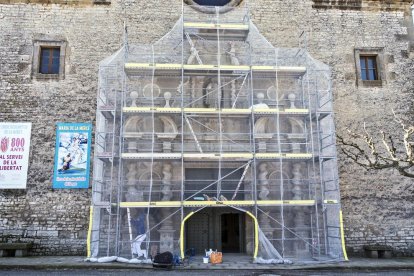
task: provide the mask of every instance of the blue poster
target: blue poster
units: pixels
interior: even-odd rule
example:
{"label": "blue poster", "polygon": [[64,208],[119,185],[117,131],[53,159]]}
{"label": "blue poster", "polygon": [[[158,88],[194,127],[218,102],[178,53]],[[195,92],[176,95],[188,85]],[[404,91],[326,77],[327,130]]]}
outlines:
{"label": "blue poster", "polygon": [[57,123],[56,134],[56,141],[54,167],[53,188],[89,188],[89,180],[91,141],[91,135],[92,125],[89,123]]}

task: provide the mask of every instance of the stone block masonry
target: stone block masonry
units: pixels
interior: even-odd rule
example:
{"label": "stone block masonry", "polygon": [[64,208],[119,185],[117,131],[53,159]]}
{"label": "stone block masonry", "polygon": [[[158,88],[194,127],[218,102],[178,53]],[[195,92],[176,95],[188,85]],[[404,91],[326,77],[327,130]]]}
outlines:
{"label": "stone block masonry", "polygon": [[[132,0],[114,1],[107,5],[94,5],[90,3],[51,4],[41,3],[20,3],[0,0],[0,105],[0,121],[17,122],[32,122],[32,140],[27,189],[23,191],[0,190],[0,242],[34,242],[33,255],[84,255],[86,251],[86,235],[91,197],[91,189],[79,190],[53,190],[50,184],[52,179],[56,122],[94,122],[95,118],[98,62],[116,51],[122,45],[124,20],[128,26],[128,35],[131,43],[141,44],[150,43],[161,37],[170,30],[181,14],[181,1],[140,1]],[[332,69],[334,104],[337,130],[341,134],[346,126],[360,130],[364,120],[371,131],[382,128],[389,133],[398,133],[398,126],[390,123],[393,109],[404,118],[412,116],[414,77],[414,64],[406,36],[408,27],[402,23],[409,12],[409,3],[404,1],[361,1],[363,7],[378,7],[374,8],[348,9],[329,4],[340,1],[312,1],[250,0],[252,19],[263,35],[276,47],[294,47],[300,44],[299,35],[305,30],[308,49],[313,57],[330,65]],[[347,247],[355,253],[362,253],[362,245],[379,243],[393,246],[395,255],[414,255],[414,189],[411,179],[403,178],[393,171],[367,172],[340,155],[340,180]],[[66,40],[65,75],[63,80],[40,80],[32,78],[34,41],[40,40]],[[380,87],[369,88],[356,86],[354,49],[380,47],[388,58],[384,62],[386,70],[384,84]],[[324,4],[325,8],[315,6]]]}

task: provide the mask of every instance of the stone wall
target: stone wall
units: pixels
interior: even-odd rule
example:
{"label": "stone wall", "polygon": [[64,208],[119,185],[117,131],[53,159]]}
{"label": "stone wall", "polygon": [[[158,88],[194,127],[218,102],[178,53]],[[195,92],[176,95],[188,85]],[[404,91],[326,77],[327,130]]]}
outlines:
{"label": "stone wall", "polygon": [[[302,29],[307,31],[309,51],[313,57],[331,66],[336,126],[337,132],[342,135],[346,134],[345,127],[361,132],[365,121],[369,131],[378,135],[379,130],[383,129],[390,134],[401,133],[398,125],[393,122],[392,109],[407,121],[412,120],[413,92],[414,83],[413,70],[413,53],[409,51],[409,42],[407,36],[407,27],[401,23],[408,14],[407,9],[392,12],[378,11],[334,9],[312,9],[312,4],[308,1],[298,1],[294,4],[286,1],[253,1],[253,19],[259,29],[274,46],[291,46],[299,43],[297,39]],[[413,205],[413,194],[414,186],[411,179],[402,177],[396,171],[390,170],[368,172],[354,164],[344,156],[339,154],[339,167],[341,194],[347,246],[350,252],[361,253],[363,244],[386,243],[396,248],[397,254],[413,255],[414,242],[412,233],[414,224]],[[381,87],[357,87],[356,82],[356,66],[354,48],[382,47],[384,54],[385,80]]]}
{"label": "stone wall", "polygon": [[[0,121],[18,122],[25,121],[32,122],[32,139],[27,187],[26,191],[0,190],[0,241],[34,241],[33,254],[68,255],[84,255],[86,251],[86,235],[89,219],[89,207],[91,199],[91,189],[75,190],[52,190],[52,179],[56,122],[94,122],[95,116],[98,63],[116,51],[122,45],[124,17],[120,3],[112,3],[111,5],[87,6],[74,5],[8,4],[0,5],[0,84]],[[132,42],[149,43],[167,32],[179,17],[181,4],[176,1],[166,6],[163,1],[149,1],[139,5],[128,1],[124,3],[130,14],[128,17]],[[63,80],[32,80],[33,42],[38,39],[65,40],[67,44],[65,66],[65,76]],[[164,22],[159,25],[154,22]]]}
{"label": "stone wall", "polygon": [[[47,254],[60,255],[86,254],[85,238],[87,230],[91,190],[52,190],[51,185],[53,164],[56,122],[93,122],[95,117],[98,62],[118,50],[123,40],[123,23],[127,22],[130,43],[150,43],[168,32],[179,17],[182,3],[178,0],[165,2],[161,0],[144,1],[126,0],[122,2],[115,1],[107,5],[81,4],[77,3],[41,4],[10,3],[0,0],[0,11],[0,113],[0,121],[20,122],[27,121],[32,122],[32,141],[27,189],[23,191],[0,190],[0,241],[35,241],[33,253],[37,255]],[[293,47],[305,41],[312,56],[331,66],[337,131],[343,134],[345,126],[360,130],[364,120],[371,131],[382,128],[391,133],[398,132],[398,125],[390,123],[393,109],[406,119],[410,119],[413,103],[413,61],[406,36],[407,30],[403,24],[409,10],[406,1],[395,1],[392,10],[381,8],[382,1],[362,1],[377,5],[378,9],[347,9],[335,6],[331,1],[318,1],[250,0],[252,19],[263,35],[274,45],[280,47]],[[347,245],[350,251],[359,252],[363,244],[384,243],[391,245],[397,249],[398,254],[414,255],[414,189],[411,179],[401,177],[395,171],[368,172],[358,167],[341,155],[339,161],[343,212]],[[64,39],[67,43],[65,66],[65,76],[63,80],[36,80],[32,78],[33,42],[38,39]],[[354,48],[383,48],[386,78],[381,87],[369,88],[357,86],[355,65]]]}

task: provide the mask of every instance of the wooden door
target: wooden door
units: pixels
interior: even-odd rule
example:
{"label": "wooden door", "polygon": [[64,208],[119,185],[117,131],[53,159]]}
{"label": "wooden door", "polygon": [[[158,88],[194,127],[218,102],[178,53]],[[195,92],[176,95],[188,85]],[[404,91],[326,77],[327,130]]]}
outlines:
{"label": "wooden door", "polygon": [[204,254],[204,250],[209,248],[209,238],[210,230],[209,232],[210,223],[209,225],[210,219],[208,213],[195,213],[186,223],[186,249],[195,248],[195,254],[200,255]]}

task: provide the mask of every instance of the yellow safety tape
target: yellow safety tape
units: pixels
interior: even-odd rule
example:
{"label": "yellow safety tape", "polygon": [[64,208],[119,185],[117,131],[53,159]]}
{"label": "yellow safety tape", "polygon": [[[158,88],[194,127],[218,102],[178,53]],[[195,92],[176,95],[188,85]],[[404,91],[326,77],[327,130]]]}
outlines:
{"label": "yellow safety tape", "polygon": [[342,210],[340,210],[339,213],[340,225],[341,239],[342,247],[344,258],[347,262],[348,260],[348,258],[345,246],[345,241],[344,232],[343,221]]}
{"label": "yellow safety tape", "polygon": [[253,219],[255,227],[255,246],[253,258],[255,259],[257,257],[259,244],[259,240],[258,223],[257,219],[251,212],[247,211],[245,212]]}
{"label": "yellow safety tape", "polygon": [[91,257],[91,235],[92,231],[93,213],[93,206],[90,206],[90,212],[89,225],[87,237],[87,256],[88,258]]}
{"label": "yellow safety tape", "polygon": [[194,214],[194,212],[190,212],[183,220],[181,223],[180,236],[180,249],[181,257],[183,260],[185,256],[184,251],[184,228],[186,220]]}

